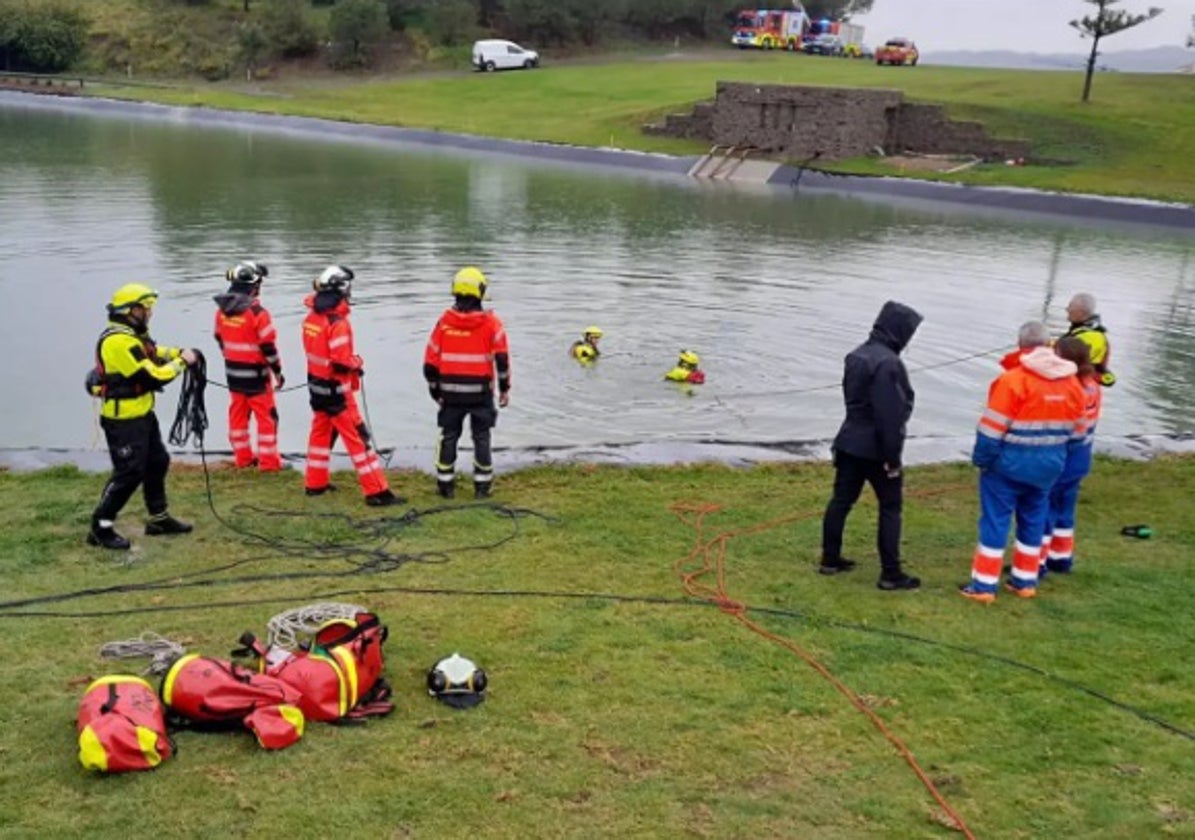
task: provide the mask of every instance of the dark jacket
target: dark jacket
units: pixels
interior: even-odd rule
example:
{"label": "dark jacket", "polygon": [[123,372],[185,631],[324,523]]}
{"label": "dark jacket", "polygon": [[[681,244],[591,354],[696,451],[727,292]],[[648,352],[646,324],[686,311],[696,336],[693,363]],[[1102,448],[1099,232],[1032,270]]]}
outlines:
{"label": "dark jacket", "polygon": [[833,443],[833,449],[858,457],[898,466],[901,462],[907,422],[913,412],[914,394],[906,369],[899,355],[911,339],[922,319],[919,313],[900,303],[890,301],[884,304],[867,341],[846,355],[843,382],[846,417]]}

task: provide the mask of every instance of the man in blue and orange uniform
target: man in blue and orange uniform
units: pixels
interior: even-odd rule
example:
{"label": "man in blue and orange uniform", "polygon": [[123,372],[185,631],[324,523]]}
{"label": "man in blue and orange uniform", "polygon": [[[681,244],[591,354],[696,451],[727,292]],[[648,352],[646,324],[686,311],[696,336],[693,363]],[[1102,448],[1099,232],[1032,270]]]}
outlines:
{"label": "man in blue and orange uniform", "polygon": [[1078,377],[1086,398],[1081,430],[1082,436],[1076,446],[1070,447],[1063,471],[1050,490],[1048,515],[1042,541],[1041,574],[1048,572],[1068,573],[1072,571],[1074,560],[1076,513],[1081,482],[1091,470],[1094,437],[1102,405],[1102,392],[1101,375],[1090,361],[1090,345],[1075,335],[1060,338],[1054,348],[1058,355],[1075,363],[1078,369]]}
{"label": "man in blue and orange uniform", "polygon": [[[1056,355],[1049,346],[1035,346],[1020,356],[1019,364],[1005,371],[992,383],[986,408],[978,426],[972,461],[981,469],[979,539],[973,558],[971,581],[959,588],[965,598],[988,604],[996,598],[1009,526],[1015,512],[1016,544],[1011,576],[1005,588],[1024,599],[1036,596],[1042,537],[1048,512],[1048,492],[1062,472],[1069,448],[1079,444],[1086,398],[1076,376],[1077,365]],[[1032,336],[1046,334],[1041,322],[1028,322],[1019,329],[1018,346],[1033,346]]]}
{"label": "man in blue and orange uniform", "polygon": [[[218,309],[215,317],[214,336],[224,356],[228,389],[230,394],[229,417],[229,437],[237,468],[251,467],[256,463],[262,472],[281,470],[277,439],[277,414],[274,391],[284,385],[284,379],[276,344],[277,335],[270,314],[260,303],[260,288],[269,268],[257,262],[239,263],[225,273],[230,285],[226,293],[214,296]],[[257,423],[258,455],[254,457],[249,424],[251,414]]]}
{"label": "man in blue and orange uniform", "polygon": [[329,482],[332,445],[337,434],[343,439],[368,504],[372,506],[386,506],[405,503],[405,499],[392,493],[377,455],[370,445],[370,434],[357,406],[355,395],[364,372],[362,358],[354,353],[353,333],[349,319],[353,272],[344,266],[334,265],[325,269],[313,283],[314,293],[304,301],[310,311],[303,323],[303,342],[307,360],[308,388],[313,417],[309,440],[305,480],[306,495],[317,496],[335,488]]}
{"label": "man in blue and orange uniform", "polygon": [[147,536],[189,533],[193,526],[173,518],[168,512],[165,481],[170,462],[154,412],[155,394],[198,359],[195,350],[158,346],[148,334],[148,326],[158,294],[146,285],[134,283],[118,288],[107,307],[110,323],[101,334],[96,347],[96,366],[86,382],[91,395],[102,398],[101,420],[114,470],[94,511],[87,539],[89,545],[116,550],[129,550],[130,542],[114,530],[116,517],[136,490],[141,485],[149,518],[144,529]]}
{"label": "man in blue and orange uniform", "polygon": [[1064,337],[1077,337],[1089,345],[1089,360],[1097,371],[1100,384],[1105,387],[1112,387],[1118,380],[1109,368],[1110,358],[1110,346],[1105,328],[1097,311],[1096,299],[1090,293],[1078,293],[1072,297],[1067,306],[1067,315],[1070,327]]}
{"label": "man in blue and orange uniform", "polygon": [[474,448],[473,473],[475,498],[490,497],[493,478],[491,431],[497,420],[493,389],[496,367],[498,387],[498,407],[508,406],[511,383],[511,369],[508,340],[502,321],[493,311],[484,310],[482,303],[487,287],[487,279],[479,269],[469,265],[456,273],[452,285],[455,304],[443,313],[431,333],[425,351],[423,370],[432,397],[439,405],[438,417],[439,437],[436,453],[437,491],[443,498],[453,498],[455,491],[455,460],[465,418],[469,419]]}

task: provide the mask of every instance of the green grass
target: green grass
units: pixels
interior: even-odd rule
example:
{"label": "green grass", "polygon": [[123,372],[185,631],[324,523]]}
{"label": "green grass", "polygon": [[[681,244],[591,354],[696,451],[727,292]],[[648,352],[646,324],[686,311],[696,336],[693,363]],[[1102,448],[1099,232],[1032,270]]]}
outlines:
{"label": "green grass", "polygon": [[[1195,202],[1195,75],[1100,74],[1091,104],[1079,103],[1082,74],[924,66],[915,68],[877,67],[869,62],[729,51],[717,60],[630,59],[601,64],[553,64],[549,53],[543,71],[380,77],[343,77],[263,83],[250,89],[234,84],[182,84],[168,90],[97,87],[97,93],[177,104],[248,110],[424,128],[497,137],[690,154],[704,151],[702,144],[643,135],[641,125],[711,97],[719,79],[776,83],[900,88],[911,100],[944,103],[954,118],[982,120],[997,135],[1029,138],[1036,156],[1053,163],[1023,167],[985,166],[946,178],[961,181]],[[837,167],[845,171],[892,171],[882,163],[850,160]]]}
{"label": "green grass", "polygon": [[[802,647],[859,694],[905,743],[977,836],[985,838],[1195,836],[1195,744],[1080,690],[986,656],[1006,657],[1122,701],[1189,731],[1195,729],[1195,672],[1188,666],[1195,635],[1190,572],[1195,524],[1188,497],[1195,480],[1195,459],[1164,459],[1148,464],[1101,460],[1083,490],[1076,575],[1047,579],[1035,602],[1004,597],[988,609],[962,600],[952,590],[968,573],[976,512],[973,471],[962,464],[909,471],[904,554],[926,586],[918,593],[884,593],[874,588],[874,503],[865,499],[849,523],[847,548],[862,568],[832,579],[815,574],[820,520],[832,476],[826,465],[659,468],[566,467],[535,469],[499,477],[497,501],[550,515],[523,519],[516,537],[489,552],[455,550],[511,534],[508,520],[465,503],[390,533],[392,552],[446,551],[447,563],[410,563],[381,575],[235,583],[233,576],[305,571],[339,574],[354,568],[339,560],[281,556],[220,526],[206,506],[201,473],[176,469],[170,480],[173,512],[197,523],[190,537],[150,540],[139,535],[139,499],[119,522],[137,549],[123,557],[83,547],[86,519],[105,478],[65,469],[0,477],[6,527],[0,535],[5,600],[156,580],[213,579],[211,586],[111,594],[28,607],[32,611],[125,613],[88,618],[4,617],[10,653],[0,666],[0,834],[18,838],[159,836],[324,838],[335,829],[384,837],[704,837],[929,838],[953,836],[915,775],[859,712],[799,658],[709,607],[671,603],[685,595],[673,565],[722,531],[757,530],[727,542],[726,587],[731,597],[786,614],[750,613],[764,628]],[[152,629],[210,655],[225,655],[246,628],[261,634],[270,615],[332,594],[375,608],[391,628],[386,671],[396,690],[397,713],[359,728],[312,724],[303,742],[280,754],[260,751],[248,735],[180,733],[178,757],[151,774],[99,779],[77,765],[72,722],[85,678],[126,669],[98,659],[98,646]],[[237,524],[281,538],[327,541],[352,537],[344,520],[315,517],[325,511],[371,519],[346,474],[335,496],[305,499],[296,473],[265,477],[220,471],[212,476],[217,510]],[[458,649],[491,673],[491,698],[477,710],[456,713],[426,697],[422,677],[430,663]],[[429,476],[397,473],[393,483],[420,509],[436,504]],[[592,598],[423,594],[394,588],[591,593]],[[717,504],[702,537],[669,509],[677,502]],[[1131,521],[1153,524],[1154,540],[1127,540],[1118,529]],[[284,519],[245,510],[245,504],[292,508],[310,516]],[[202,572],[237,560],[239,567],[211,575]]]}

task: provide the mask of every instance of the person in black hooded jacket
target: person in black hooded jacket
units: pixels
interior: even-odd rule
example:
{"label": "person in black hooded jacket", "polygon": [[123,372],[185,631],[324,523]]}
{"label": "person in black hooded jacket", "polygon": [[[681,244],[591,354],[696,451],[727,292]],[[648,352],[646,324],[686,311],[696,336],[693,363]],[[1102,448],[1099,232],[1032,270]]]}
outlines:
{"label": "person in black hooded jacket", "polygon": [[833,443],[835,478],[833,494],[824,515],[821,573],[829,575],[851,570],[856,563],[841,556],[844,524],[866,481],[873,487],[879,506],[877,545],[882,569],[877,587],[884,590],[906,590],[919,588],[920,580],[903,572],[900,559],[902,492],[902,455],[907,423],[913,411],[914,393],[900,355],[922,321],[922,316],[907,305],[888,300],[881,309],[867,341],[846,355],[843,382],[846,417]]}

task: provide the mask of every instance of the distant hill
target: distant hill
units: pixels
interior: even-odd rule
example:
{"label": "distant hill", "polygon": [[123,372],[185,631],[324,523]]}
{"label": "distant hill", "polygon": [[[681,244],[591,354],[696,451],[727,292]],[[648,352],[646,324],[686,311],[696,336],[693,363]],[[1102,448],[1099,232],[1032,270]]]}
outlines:
{"label": "distant hill", "polygon": [[[1084,67],[1087,57],[1083,52],[1046,54],[1009,51],[925,51],[921,63],[943,65],[993,67],[1013,69],[1035,69],[1076,70]],[[1126,72],[1160,73],[1189,72],[1195,52],[1180,47],[1166,46],[1148,49],[1102,52],[1098,60],[1099,68]]]}

